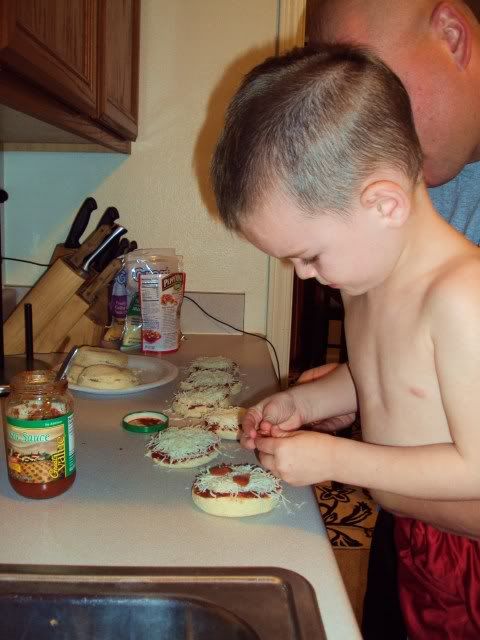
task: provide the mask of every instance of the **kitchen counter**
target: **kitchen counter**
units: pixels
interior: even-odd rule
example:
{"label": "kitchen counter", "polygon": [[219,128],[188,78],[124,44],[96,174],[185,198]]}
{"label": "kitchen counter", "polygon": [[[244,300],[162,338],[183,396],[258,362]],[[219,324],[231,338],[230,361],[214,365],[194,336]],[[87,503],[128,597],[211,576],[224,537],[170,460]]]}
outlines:
{"label": "kitchen counter", "polygon": [[[231,566],[277,566],[295,571],[306,578],[315,590],[327,637],[332,640],[356,640],[360,636],[311,487],[295,488],[286,486],[284,495],[289,502],[270,513],[242,519],[213,517],[199,510],[193,505],[190,495],[191,483],[198,469],[164,470],[157,467],[144,455],[147,436],[127,432],[121,428],[122,415],[137,409],[159,410],[166,408],[178,383],[178,379],[171,383],[143,393],[111,397],[75,393],[77,477],[71,489],[57,498],[41,501],[30,500],[17,495],[9,485],[4,452],[0,451],[0,563],[35,564],[184,567]],[[195,336],[187,338],[177,353],[165,358],[181,368],[197,355],[227,355],[240,364],[244,388],[235,401],[246,407],[275,390],[275,379],[265,342],[250,336]],[[216,461],[255,462],[254,456],[234,442],[225,445]]]}

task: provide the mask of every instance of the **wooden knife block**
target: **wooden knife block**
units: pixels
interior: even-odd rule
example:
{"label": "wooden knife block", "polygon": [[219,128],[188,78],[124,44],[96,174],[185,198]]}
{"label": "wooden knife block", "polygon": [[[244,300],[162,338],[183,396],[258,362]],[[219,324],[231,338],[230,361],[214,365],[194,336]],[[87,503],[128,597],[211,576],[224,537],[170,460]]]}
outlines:
{"label": "wooden knife block", "polygon": [[62,307],[74,294],[85,281],[86,275],[69,267],[63,260],[59,259],[50,267],[24,298],[20,302],[4,324],[4,346],[6,355],[25,353],[25,337],[23,304],[28,303],[32,304],[34,337],[47,326],[55,326],[55,316]]}
{"label": "wooden knife block", "polygon": [[68,332],[67,335],[55,335],[52,344],[54,350],[60,352],[67,352],[74,346],[82,345],[99,346],[101,342],[108,320],[108,288],[104,288],[100,292],[96,301],[92,306]]}

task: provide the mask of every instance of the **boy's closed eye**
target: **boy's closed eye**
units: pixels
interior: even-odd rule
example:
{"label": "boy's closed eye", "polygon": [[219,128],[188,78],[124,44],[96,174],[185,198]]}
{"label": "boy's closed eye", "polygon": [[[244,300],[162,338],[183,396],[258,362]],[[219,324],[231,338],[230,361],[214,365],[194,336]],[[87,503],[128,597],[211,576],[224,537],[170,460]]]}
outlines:
{"label": "boy's closed eye", "polygon": [[319,256],[315,256],[311,258],[301,258],[301,260],[302,264],[306,266],[314,264],[316,262],[317,262]]}

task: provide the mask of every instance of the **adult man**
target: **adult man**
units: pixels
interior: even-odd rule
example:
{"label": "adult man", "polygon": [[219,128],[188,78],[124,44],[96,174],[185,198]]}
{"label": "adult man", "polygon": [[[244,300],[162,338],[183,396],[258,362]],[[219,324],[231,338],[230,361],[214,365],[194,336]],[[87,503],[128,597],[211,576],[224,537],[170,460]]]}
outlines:
{"label": "adult man", "polygon": [[[480,0],[357,0],[310,0],[308,29],[310,42],[351,42],[367,46],[383,59],[399,76],[409,92],[417,130],[424,155],[424,176],[431,189],[430,194],[438,210],[450,223],[479,246],[480,239]],[[396,596],[395,553],[391,518],[387,512],[381,510],[372,545],[363,629],[366,640],[405,638]],[[390,495],[379,502],[390,511],[424,521],[457,534],[480,537],[480,503],[475,501],[459,503],[408,499],[398,495]],[[321,369],[303,374],[303,380],[327,372]],[[351,421],[347,415],[336,420],[336,425],[347,426]]]}

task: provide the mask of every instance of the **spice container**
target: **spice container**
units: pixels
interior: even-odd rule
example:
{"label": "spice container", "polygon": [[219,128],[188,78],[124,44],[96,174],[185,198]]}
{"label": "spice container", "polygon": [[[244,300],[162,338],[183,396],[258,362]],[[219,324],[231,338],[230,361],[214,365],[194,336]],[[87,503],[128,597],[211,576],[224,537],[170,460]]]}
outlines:
{"label": "spice container", "polygon": [[74,440],[73,402],[66,380],[56,381],[54,371],[25,371],[15,376],[11,382],[11,392],[6,402],[5,413],[7,462],[9,479],[12,486],[19,494],[31,498],[50,498],[61,494],[73,484],[76,472]]}

